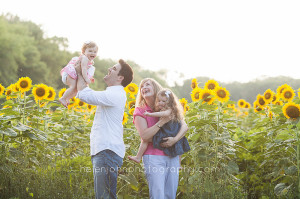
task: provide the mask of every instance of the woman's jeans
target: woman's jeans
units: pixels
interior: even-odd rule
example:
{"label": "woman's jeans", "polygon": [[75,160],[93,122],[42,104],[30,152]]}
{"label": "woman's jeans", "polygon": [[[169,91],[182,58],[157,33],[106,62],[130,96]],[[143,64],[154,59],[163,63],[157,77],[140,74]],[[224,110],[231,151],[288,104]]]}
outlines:
{"label": "woman's jeans", "polygon": [[94,180],[94,187],[96,199],[115,199],[116,197],[117,180],[118,170],[122,165],[123,163],[123,159],[111,150],[104,150],[91,157],[93,158],[92,159],[93,168]]}
{"label": "woman's jeans", "polygon": [[180,164],[179,160],[179,156],[173,157],[168,156],[150,155],[144,155],[143,158],[144,167],[149,188],[150,199],[176,199],[176,193],[178,185],[179,175]]}

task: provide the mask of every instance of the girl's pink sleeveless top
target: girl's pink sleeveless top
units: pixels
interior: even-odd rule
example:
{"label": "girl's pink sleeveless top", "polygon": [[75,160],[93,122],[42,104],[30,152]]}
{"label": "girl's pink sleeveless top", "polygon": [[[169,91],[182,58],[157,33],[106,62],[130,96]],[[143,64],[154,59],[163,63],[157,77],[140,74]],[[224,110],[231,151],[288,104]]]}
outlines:
{"label": "girl's pink sleeveless top", "polygon": [[[133,122],[134,124],[135,117],[138,116],[142,117],[142,118],[146,119],[148,128],[153,126],[154,125],[158,122],[159,118],[155,117],[146,116],[142,113],[146,112],[144,111],[153,112],[151,108],[148,106],[144,106],[146,107],[136,107],[134,112],[133,115]],[[150,142],[149,141],[148,146],[144,154],[145,155],[157,155],[166,156],[166,154],[161,150],[157,149],[153,147],[152,142]]]}

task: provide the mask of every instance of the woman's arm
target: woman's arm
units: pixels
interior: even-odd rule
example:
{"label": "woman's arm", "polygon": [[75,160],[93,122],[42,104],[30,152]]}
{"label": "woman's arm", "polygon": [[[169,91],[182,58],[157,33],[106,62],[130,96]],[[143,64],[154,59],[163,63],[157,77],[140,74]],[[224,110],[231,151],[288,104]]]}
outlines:
{"label": "woman's arm", "polygon": [[164,138],[162,139],[166,141],[161,144],[162,147],[170,147],[172,146],[177,142],[183,137],[184,137],[184,136],[188,130],[188,127],[185,121],[183,120],[181,120],[181,127],[179,131],[175,137],[170,137]]}
{"label": "woman's arm", "polygon": [[142,140],[146,142],[152,142],[152,139],[154,135],[158,132],[161,126],[162,126],[170,120],[168,117],[162,117],[156,124],[151,127],[148,128],[146,119],[140,116],[136,116],[135,119],[135,125],[139,133]]}
{"label": "woman's arm", "polygon": [[145,111],[144,115],[152,117],[165,117],[170,116],[172,110],[170,109],[166,109],[168,110],[157,112],[152,112],[152,113]]}

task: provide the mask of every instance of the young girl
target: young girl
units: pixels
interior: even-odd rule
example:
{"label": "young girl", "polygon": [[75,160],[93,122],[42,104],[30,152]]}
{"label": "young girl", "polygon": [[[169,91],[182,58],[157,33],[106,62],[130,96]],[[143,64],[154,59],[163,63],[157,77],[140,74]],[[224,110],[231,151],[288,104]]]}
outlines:
{"label": "young girl", "polygon": [[[160,112],[156,112],[150,113],[145,111],[144,115],[152,117],[166,117],[171,116],[171,121],[162,126],[158,132],[154,135],[152,141],[153,147],[158,149],[163,150],[166,155],[173,157],[181,155],[191,149],[185,136],[172,146],[165,149],[159,145],[164,142],[163,138],[170,137],[175,137],[180,129],[181,125],[180,121],[182,120],[183,116],[183,111],[178,99],[169,89],[164,89],[158,92],[155,104],[155,110]],[[148,144],[149,143],[142,141],[140,145],[139,150],[136,156],[129,156],[128,158],[138,163],[141,161],[143,155],[147,148]]]}
{"label": "young girl", "polygon": [[81,61],[81,65],[82,75],[85,80],[87,84],[93,83],[94,81],[93,74],[94,76],[95,69],[93,60],[97,57],[98,47],[95,42],[89,41],[88,41],[83,44],[82,49],[82,54],[78,57],[73,57],[69,63],[62,69],[60,73],[61,73],[63,83],[69,86],[69,88],[65,91],[63,95],[59,100],[63,106],[67,107],[69,103],[69,100],[75,96],[76,96],[77,92],[77,86],[76,88],[77,80],[77,74],[75,68],[76,63],[80,60]]}

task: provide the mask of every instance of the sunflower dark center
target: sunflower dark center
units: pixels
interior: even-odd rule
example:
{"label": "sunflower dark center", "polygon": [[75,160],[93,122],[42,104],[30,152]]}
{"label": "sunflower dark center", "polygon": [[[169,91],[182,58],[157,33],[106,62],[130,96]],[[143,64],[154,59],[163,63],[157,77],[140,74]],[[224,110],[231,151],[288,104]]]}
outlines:
{"label": "sunflower dark center", "polygon": [[196,86],[195,82],[194,83],[193,81],[191,86],[193,90]]}
{"label": "sunflower dark center", "polygon": [[247,104],[246,103],[245,108],[249,108],[249,105]]}
{"label": "sunflower dark center", "polygon": [[7,95],[10,95],[12,91],[10,90],[8,90],[7,93]]}
{"label": "sunflower dark center", "polygon": [[276,101],[276,96],[274,94],[272,101],[272,102]]}
{"label": "sunflower dark center", "polygon": [[289,91],[288,91],[284,93],[284,97],[288,99],[290,99],[292,97],[292,93]]}
{"label": "sunflower dark center", "polygon": [[244,102],[242,102],[238,103],[242,106],[244,105]]}
{"label": "sunflower dark center", "polygon": [[225,98],[226,96],[226,92],[223,90],[218,90],[217,93],[218,96],[222,98]]}
{"label": "sunflower dark center", "polygon": [[26,81],[21,81],[20,83],[20,87],[23,88],[27,88],[28,86],[28,82]]}
{"label": "sunflower dark center", "polygon": [[258,101],[260,105],[264,105],[265,103],[266,102],[262,99],[264,98],[260,98]]}
{"label": "sunflower dark center", "polygon": [[209,102],[211,98],[209,98],[210,94],[209,93],[205,93],[203,96],[203,98],[205,102]]}
{"label": "sunflower dark center", "polygon": [[51,98],[53,95],[53,93],[50,89],[49,92],[48,98]]}
{"label": "sunflower dark center", "polygon": [[198,91],[197,93],[195,93],[194,97],[195,95],[195,99],[199,99],[200,96]]}
{"label": "sunflower dark center", "polygon": [[294,106],[289,106],[286,110],[287,115],[291,118],[295,119],[299,117],[300,116],[300,112],[298,108]]}
{"label": "sunflower dark center", "polygon": [[79,104],[79,106],[83,106],[84,104],[84,102],[80,101]]}
{"label": "sunflower dark center", "polygon": [[36,89],[36,95],[40,97],[43,97],[44,96],[46,92],[44,88],[39,87],[39,88]]}
{"label": "sunflower dark center", "polygon": [[214,90],[215,86],[216,85],[212,83],[208,85],[208,89],[213,90]]}
{"label": "sunflower dark center", "polygon": [[132,93],[133,92],[135,91],[135,88],[130,86],[129,89]]}
{"label": "sunflower dark center", "polygon": [[266,99],[270,99],[271,98],[271,94],[270,93],[266,93],[265,96]]}
{"label": "sunflower dark center", "polygon": [[93,107],[90,105],[88,105],[88,109],[91,109]]}

